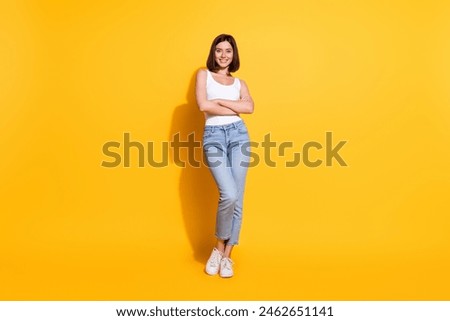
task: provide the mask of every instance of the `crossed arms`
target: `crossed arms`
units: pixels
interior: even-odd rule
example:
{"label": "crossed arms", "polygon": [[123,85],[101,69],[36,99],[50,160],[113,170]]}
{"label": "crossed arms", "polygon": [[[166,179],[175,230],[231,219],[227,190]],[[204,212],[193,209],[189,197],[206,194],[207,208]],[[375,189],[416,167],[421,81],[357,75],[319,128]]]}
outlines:
{"label": "crossed arms", "polygon": [[254,108],[254,104],[246,84],[243,80],[240,80],[241,84],[240,96],[240,100],[234,100],[218,99],[208,100],[206,94],[206,70],[200,69],[197,74],[196,87],[196,98],[200,111],[212,115],[237,115],[242,113],[247,114],[253,113]]}

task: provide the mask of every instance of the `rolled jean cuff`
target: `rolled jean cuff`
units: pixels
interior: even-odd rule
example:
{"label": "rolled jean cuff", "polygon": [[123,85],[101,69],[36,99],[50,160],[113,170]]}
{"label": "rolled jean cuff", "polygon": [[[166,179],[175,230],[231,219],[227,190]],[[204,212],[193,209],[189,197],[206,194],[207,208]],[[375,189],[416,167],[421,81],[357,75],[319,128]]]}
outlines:
{"label": "rolled jean cuff", "polygon": [[230,235],[227,237],[222,237],[216,234],[217,235],[215,235],[217,239],[219,239],[223,241],[226,241],[230,239],[231,237],[231,235]]}

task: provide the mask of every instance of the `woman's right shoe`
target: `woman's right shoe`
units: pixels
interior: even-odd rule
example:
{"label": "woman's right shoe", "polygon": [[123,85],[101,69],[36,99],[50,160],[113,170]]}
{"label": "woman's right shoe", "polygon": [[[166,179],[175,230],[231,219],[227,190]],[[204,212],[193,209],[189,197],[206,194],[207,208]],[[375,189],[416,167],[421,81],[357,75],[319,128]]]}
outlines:
{"label": "woman's right shoe", "polygon": [[212,275],[216,275],[219,271],[221,264],[222,257],[222,253],[218,250],[214,248],[207,262],[205,270],[207,274]]}

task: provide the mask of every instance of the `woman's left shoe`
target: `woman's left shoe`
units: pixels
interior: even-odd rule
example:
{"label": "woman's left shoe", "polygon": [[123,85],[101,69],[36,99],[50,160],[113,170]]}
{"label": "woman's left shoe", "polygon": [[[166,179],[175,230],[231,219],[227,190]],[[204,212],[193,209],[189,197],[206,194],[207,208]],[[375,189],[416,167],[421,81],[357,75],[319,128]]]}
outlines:
{"label": "woman's left shoe", "polygon": [[214,275],[218,273],[220,268],[220,265],[222,257],[222,253],[218,250],[214,248],[207,262],[205,269],[206,273],[210,275]]}
{"label": "woman's left shoe", "polygon": [[226,258],[222,258],[220,262],[220,276],[224,278],[228,278],[233,276],[233,270],[232,265],[234,264],[232,260],[230,258],[224,257]]}

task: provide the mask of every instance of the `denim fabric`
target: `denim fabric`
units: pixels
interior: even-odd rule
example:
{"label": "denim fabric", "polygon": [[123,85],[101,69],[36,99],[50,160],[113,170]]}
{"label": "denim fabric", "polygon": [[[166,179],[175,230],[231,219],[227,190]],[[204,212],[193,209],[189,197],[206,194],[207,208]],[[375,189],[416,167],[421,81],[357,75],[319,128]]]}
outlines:
{"label": "denim fabric", "polygon": [[250,155],[250,142],[247,128],[243,120],[224,125],[206,125],[204,129],[203,140],[203,147],[206,161],[216,183],[220,194],[219,199],[216,220],[216,237],[223,240],[228,240],[227,245],[234,245],[238,244],[242,220],[244,188]]}

